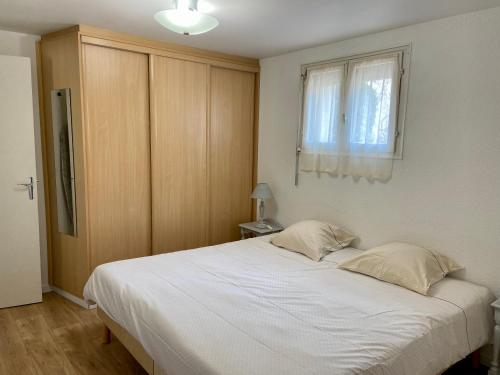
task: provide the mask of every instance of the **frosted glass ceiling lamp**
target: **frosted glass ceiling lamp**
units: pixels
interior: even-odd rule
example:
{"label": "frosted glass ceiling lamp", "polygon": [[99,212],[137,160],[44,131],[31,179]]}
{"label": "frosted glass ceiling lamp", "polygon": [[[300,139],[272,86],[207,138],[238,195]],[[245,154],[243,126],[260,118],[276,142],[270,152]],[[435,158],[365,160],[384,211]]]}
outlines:
{"label": "frosted glass ceiling lamp", "polygon": [[170,9],[157,12],[154,16],[155,20],[167,29],[180,34],[189,35],[195,35],[207,32],[218,26],[219,22],[215,17],[202,13],[198,9],[198,0],[175,0],[175,9]]}

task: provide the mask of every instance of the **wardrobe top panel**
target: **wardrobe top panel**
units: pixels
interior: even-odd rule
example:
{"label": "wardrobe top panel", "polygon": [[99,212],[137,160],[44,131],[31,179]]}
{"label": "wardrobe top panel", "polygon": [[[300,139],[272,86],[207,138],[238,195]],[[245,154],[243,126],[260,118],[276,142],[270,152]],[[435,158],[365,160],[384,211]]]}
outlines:
{"label": "wardrobe top panel", "polygon": [[145,39],[140,37],[85,25],[75,25],[75,26],[47,34],[42,36],[42,41],[58,37],[70,33],[78,33],[83,43],[100,45],[150,54],[155,55],[160,55],[198,61],[234,69],[255,72],[259,72],[259,60],[237,56],[175,44]]}

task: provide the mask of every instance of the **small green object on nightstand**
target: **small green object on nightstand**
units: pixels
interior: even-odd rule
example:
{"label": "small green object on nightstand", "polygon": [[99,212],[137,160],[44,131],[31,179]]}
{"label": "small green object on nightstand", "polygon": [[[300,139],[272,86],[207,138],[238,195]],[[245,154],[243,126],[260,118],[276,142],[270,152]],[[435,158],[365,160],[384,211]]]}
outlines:
{"label": "small green object on nightstand", "polygon": [[239,224],[241,235],[241,239],[244,239],[252,237],[258,237],[267,235],[279,232],[284,229],[280,224],[276,223],[266,223],[267,226],[265,228],[261,228],[257,227],[258,222],[251,222],[247,223]]}

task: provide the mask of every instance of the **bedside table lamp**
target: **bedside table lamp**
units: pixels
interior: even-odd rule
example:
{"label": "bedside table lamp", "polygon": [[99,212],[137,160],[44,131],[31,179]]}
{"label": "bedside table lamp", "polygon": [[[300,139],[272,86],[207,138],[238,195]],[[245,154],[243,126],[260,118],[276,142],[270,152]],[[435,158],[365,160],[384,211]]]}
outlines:
{"label": "bedside table lamp", "polygon": [[255,188],[251,196],[252,199],[260,200],[260,203],[258,200],[259,208],[259,215],[258,222],[256,225],[257,228],[266,228],[267,224],[264,221],[264,211],[265,213],[264,200],[269,199],[273,196],[272,195],[271,191],[267,183],[258,183]]}

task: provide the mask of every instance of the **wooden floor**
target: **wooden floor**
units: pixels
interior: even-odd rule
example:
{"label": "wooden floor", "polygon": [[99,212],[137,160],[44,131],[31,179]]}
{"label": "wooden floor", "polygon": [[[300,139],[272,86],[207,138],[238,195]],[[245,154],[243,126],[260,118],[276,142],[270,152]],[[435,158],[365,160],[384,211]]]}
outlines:
{"label": "wooden floor", "polygon": [[[68,301],[53,293],[43,295],[43,303],[7,309],[0,309],[0,375],[45,374],[49,375],[70,374],[118,374],[122,375],[131,374],[146,375],[146,373],[122,345],[115,339],[108,345],[101,344],[103,330],[103,326],[96,314],[96,310],[86,310]],[[469,361],[463,361],[442,375],[486,374],[487,370],[483,368],[472,371]]]}
{"label": "wooden floor", "polygon": [[7,309],[0,309],[0,375],[45,374],[49,375],[70,374],[146,374],[142,368],[117,340],[113,340],[111,344],[105,345],[101,344],[103,326],[96,314],[96,310],[86,310],[68,301],[53,293],[43,294],[43,303]]}

